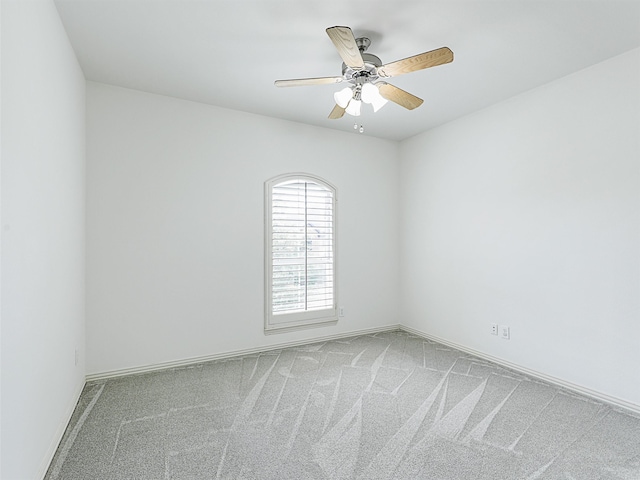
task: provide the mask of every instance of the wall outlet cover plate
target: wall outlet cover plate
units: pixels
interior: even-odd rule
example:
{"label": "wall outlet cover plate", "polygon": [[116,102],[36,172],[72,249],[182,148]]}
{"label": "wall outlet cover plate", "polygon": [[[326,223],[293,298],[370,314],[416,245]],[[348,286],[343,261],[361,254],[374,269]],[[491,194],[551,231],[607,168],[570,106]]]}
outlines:
{"label": "wall outlet cover plate", "polygon": [[501,337],[505,339],[510,339],[510,328],[507,326],[502,326],[501,329]]}

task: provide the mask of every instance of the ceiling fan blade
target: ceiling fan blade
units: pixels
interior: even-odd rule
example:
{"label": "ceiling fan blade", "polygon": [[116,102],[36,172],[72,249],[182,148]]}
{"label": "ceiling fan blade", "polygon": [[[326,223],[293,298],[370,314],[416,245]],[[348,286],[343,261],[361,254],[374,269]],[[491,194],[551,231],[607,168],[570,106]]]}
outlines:
{"label": "ceiling fan blade", "polygon": [[352,68],[358,69],[364,67],[364,62],[352,31],[349,27],[339,26],[326,28],[327,33],[334,44],[345,64]]}
{"label": "ceiling fan blade", "polygon": [[378,75],[382,77],[392,77],[452,62],[453,60],[453,52],[447,47],[443,47],[438,49],[427,52],[390,63],[382,66],[377,69]]}
{"label": "ceiling fan blade", "polygon": [[343,81],[343,77],[320,77],[318,78],[292,79],[286,80],[277,80],[274,82],[276,87],[285,87],[302,86],[315,85],[334,84],[339,83]]}
{"label": "ceiling fan blade", "polygon": [[330,113],[328,117],[330,119],[337,119],[342,118],[345,112],[345,109],[336,104],[333,109]]}
{"label": "ceiling fan blade", "polygon": [[407,109],[412,110],[423,104],[423,100],[393,85],[384,83],[378,85],[380,94],[386,99],[402,106]]}

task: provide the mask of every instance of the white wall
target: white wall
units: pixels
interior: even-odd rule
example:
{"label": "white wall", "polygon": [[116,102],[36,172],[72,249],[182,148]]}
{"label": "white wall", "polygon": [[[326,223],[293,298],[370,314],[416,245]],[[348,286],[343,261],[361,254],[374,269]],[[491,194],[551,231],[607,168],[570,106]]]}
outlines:
{"label": "white wall", "polygon": [[[1,269],[2,281],[2,347],[1,358],[2,392],[2,478],[8,480],[41,478],[65,427],[84,381],[83,350],[84,346],[84,197],[85,81],[53,3],[49,1],[20,2],[3,0],[1,4],[2,48],[2,163],[1,167],[2,235]],[[75,348],[80,350],[80,365],[75,365]]]}
{"label": "white wall", "polygon": [[[343,133],[100,84],[87,83],[87,373],[92,374],[331,335],[397,323],[398,267],[398,144],[353,133]],[[338,188],[339,301],[347,313],[338,325],[267,336],[263,334],[263,184],[267,179],[288,172],[306,172],[323,177]]]}
{"label": "white wall", "polygon": [[[2,348],[2,297],[1,293],[2,289],[2,277],[1,273],[2,269],[2,227],[2,194],[1,182],[2,174],[2,114],[0,109],[0,431],[2,424],[2,370],[1,366]],[[0,4],[0,107],[2,103],[2,8]],[[2,436],[0,432],[0,477],[2,474]]]}
{"label": "white wall", "polygon": [[[402,223],[401,248],[402,323],[457,344],[640,406],[640,62],[640,50],[633,51],[403,142],[401,146]],[[507,341],[488,334],[492,322],[511,326],[511,340]]]}

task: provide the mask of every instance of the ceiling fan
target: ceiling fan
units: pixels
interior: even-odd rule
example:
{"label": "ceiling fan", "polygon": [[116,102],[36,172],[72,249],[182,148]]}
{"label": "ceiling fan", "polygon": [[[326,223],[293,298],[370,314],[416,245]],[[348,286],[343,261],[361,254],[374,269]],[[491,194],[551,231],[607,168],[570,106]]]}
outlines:
{"label": "ceiling fan", "polygon": [[423,100],[395,86],[385,82],[384,79],[452,62],[454,53],[448,48],[444,47],[383,65],[379,57],[366,52],[371,42],[367,37],[356,38],[349,27],[335,26],[325,29],[343,61],[341,76],[282,80],[275,81],[276,87],[286,87],[346,83],[350,85],[334,94],[335,106],[329,115],[329,119],[339,119],[346,113],[355,116],[359,116],[362,102],[371,104],[375,112],[389,101],[411,110],[421,106]]}

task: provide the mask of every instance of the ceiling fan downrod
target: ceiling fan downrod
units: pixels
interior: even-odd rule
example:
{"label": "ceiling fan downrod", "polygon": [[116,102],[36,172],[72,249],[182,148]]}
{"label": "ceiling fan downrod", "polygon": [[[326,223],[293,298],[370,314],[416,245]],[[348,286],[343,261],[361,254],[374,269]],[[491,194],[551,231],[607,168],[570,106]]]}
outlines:
{"label": "ceiling fan downrod", "polygon": [[365,52],[367,50],[371,43],[370,39],[366,37],[359,37],[355,39],[356,44],[361,54]]}

